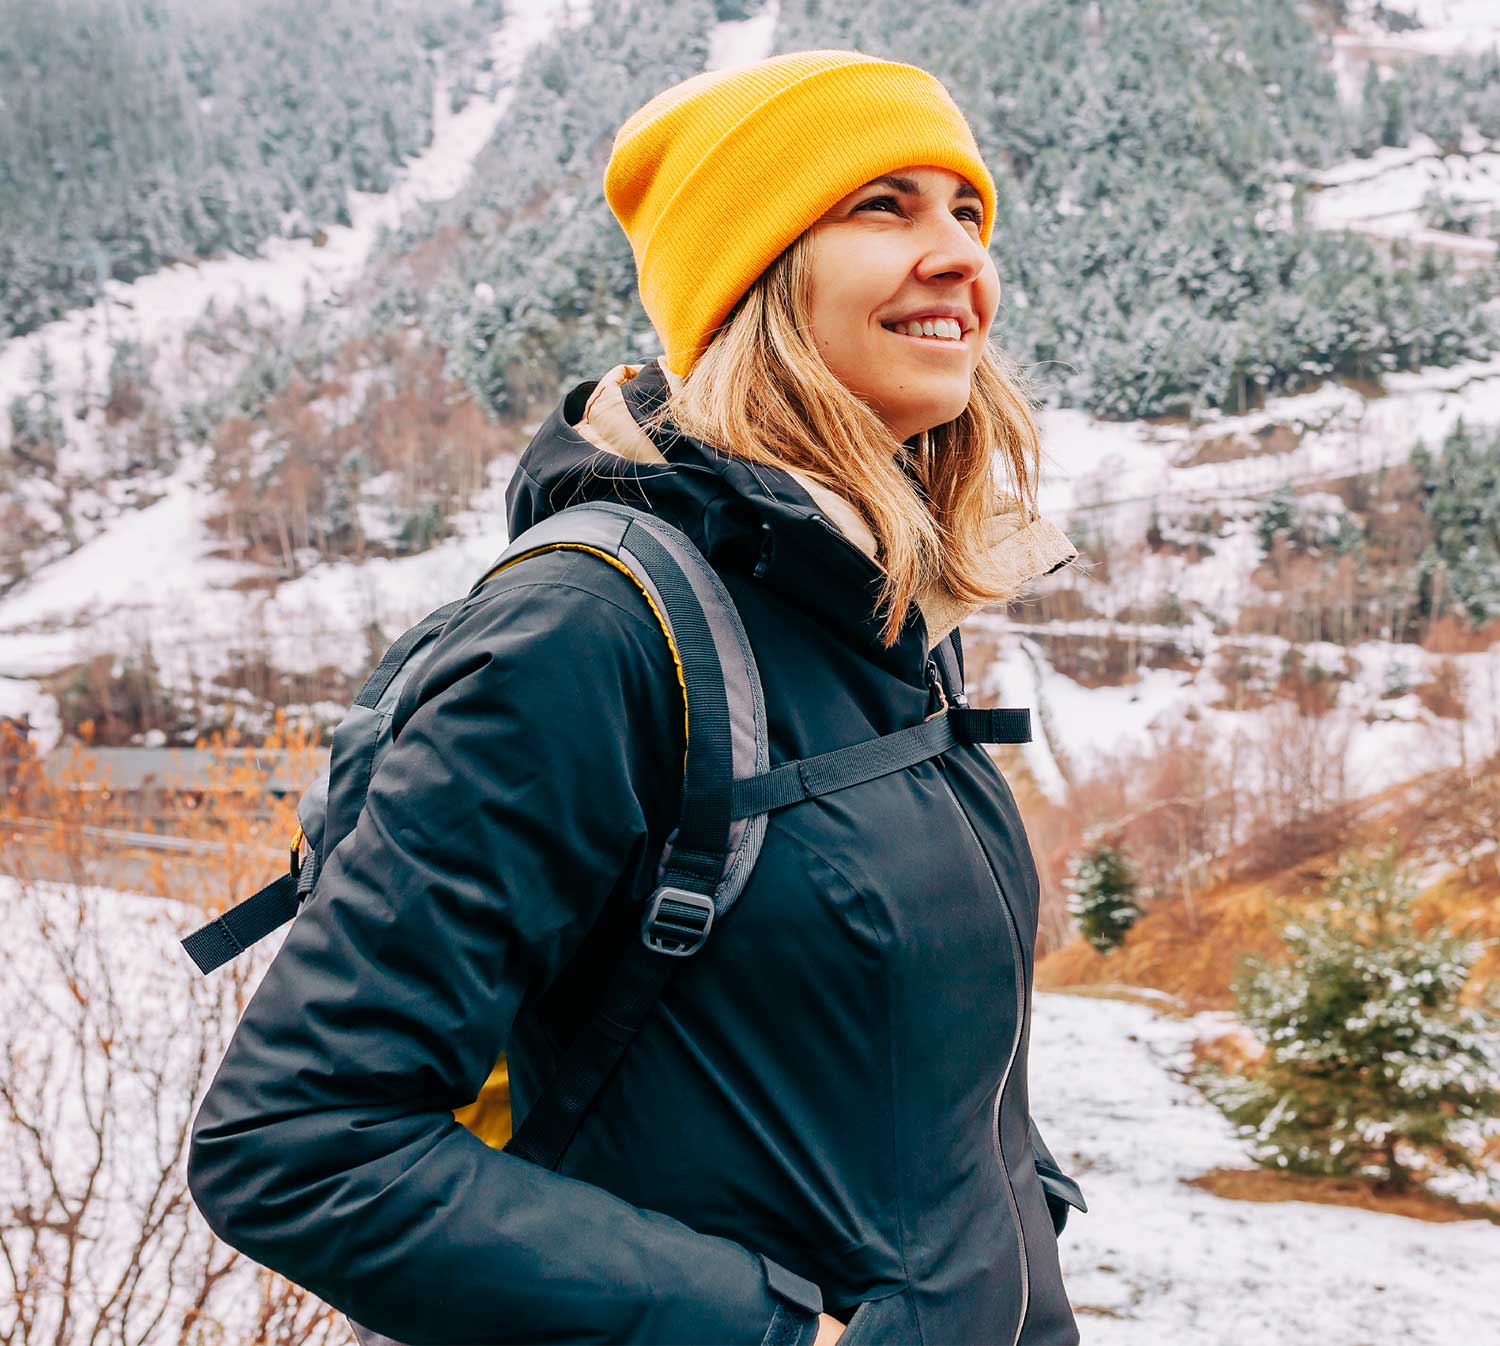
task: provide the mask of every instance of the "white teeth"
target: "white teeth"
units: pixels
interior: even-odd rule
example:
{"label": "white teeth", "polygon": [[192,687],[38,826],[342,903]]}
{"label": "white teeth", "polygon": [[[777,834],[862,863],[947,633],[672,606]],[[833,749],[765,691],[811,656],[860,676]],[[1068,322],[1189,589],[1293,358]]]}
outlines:
{"label": "white teeth", "polygon": [[962,329],[956,320],[941,318],[909,322],[899,322],[888,325],[889,329],[905,335],[954,340],[962,340]]}

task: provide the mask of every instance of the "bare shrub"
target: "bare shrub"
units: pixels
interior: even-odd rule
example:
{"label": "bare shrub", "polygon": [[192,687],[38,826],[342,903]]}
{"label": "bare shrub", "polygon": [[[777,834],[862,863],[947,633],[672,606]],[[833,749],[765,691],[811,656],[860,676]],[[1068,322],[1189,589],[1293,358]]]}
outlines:
{"label": "bare shrub", "polygon": [[1423,649],[1436,654],[1463,654],[1484,652],[1500,640],[1500,620],[1494,620],[1477,627],[1460,614],[1451,611],[1435,619],[1429,624],[1421,644]]}
{"label": "bare shrub", "polygon": [[1468,717],[1468,707],[1462,672],[1452,657],[1442,657],[1435,662],[1430,678],[1413,686],[1412,690],[1427,711],[1440,718],[1461,721]]}
{"label": "bare shrub", "polygon": [[[422,552],[448,533],[451,518],[486,485],[488,465],[506,444],[506,434],[487,422],[479,405],[443,373],[443,354],[437,347],[392,338],[350,344],[316,381],[294,380],[268,401],[257,417],[226,418],[215,434],[209,478],[225,505],[210,524],[237,558],[273,565],[286,577],[300,574],[309,560]],[[363,491],[376,479],[386,518],[375,534],[367,526]]]}
{"label": "bare shrub", "polygon": [[[176,941],[204,917],[196,907],[91,882],[116,872],[121,858],[106,826],[116,802],[108,790],[79,787],[91,767],[87,753],[75,753],[64,773],[46,774],[21,736],[0,726],[5,792],[0,803],[0,908],[8,938],[0,942],[0,1107],[6,1120],[6,1161],[0,1168],[0,1340],[8,1346],[156,1345],[334,1346],[351,1340],[345,1319],[305,1291],[255,1266],[216,1239],[196,1211],[186,1184],[186,1152],[191,1122],[240,1012],[274,949],[264,946],[207,978],[200,977]],[[199,833],[220,837],[221,891],[242,892],[265,881],[267,820],[224,791],[200,814]],[[38,876],[42,855],[55,877]]]}
{"label": "bare shrub", "polygon": [[1487,868],[1500,880],[1500,680],[1491,664],[1487,677],[1472,689],[1453,673],[1451,660],[1445,662],[1449,672],[1437,680],[1464,711],[1456,718],[1439,721],[1429,753],[1446,764],[1417,778],[1417,800],[1412,810],[1413,826],[1420,829],[1422,844],[1431,852],[1446,855],[1452,864],[1463,867],[1471,885],[1479,885],[1482,868]]}
{"label": "bare shrub", "polygon": [[1335,715],[1313,712],[1293,702],[1278,701],[1265,709],[1259,735],[1251,741],[1245,764],[1246,860],[1252,868],[1280,869],[1347,843],[1354,818],[1346,769],[1353,723]]}
{"label": "bare shrub", "polygon": [[1080,822],[1075,850],[1107,844],[1120,848],[1128,858],[1144,903],[1179,896],[1192,922],[1195,895],[1224,876],[1221,857],[1236,844],[1242,809],[1239,758],[1244,749],[1238,736],[1226,741],[1201,722],[1178,722],[1144,747],[1133,747],[1104,759],[1070,794],[1067,807]]}
{"label": "bare shrub", "polygon": [[1045,652],[1048,665],[1056,672],[1087,688],[1128,685],[1139,680],[1141,669],[1167,669],[1194,672],[1200,663],[1194,650],[1184,651],[1181,641],[1172,635],[1157,636],[1139,631],[1129,624],[1122,624],[1117,631],[1076,633],[1041,630],[1034,633],[1034,639]]}

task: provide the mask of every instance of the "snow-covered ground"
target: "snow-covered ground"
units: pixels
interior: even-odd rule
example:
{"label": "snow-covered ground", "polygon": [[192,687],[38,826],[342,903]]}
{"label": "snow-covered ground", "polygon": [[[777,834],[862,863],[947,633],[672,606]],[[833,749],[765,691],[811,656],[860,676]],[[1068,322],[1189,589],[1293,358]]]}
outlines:
{"label": "snow-covered ground", "polygon": [[[999,656],[981,678],[970,678],[968,691],[975,704],[1028,706],[1033,709],[1033,741],[1022,747],[1029,768],[1046,795],[1059,802],[1066,800],[1068,778],[1057,765],[1062,756],[1078,777],[1086,776],[1103,756],[1159,748],[1166,734],[1191,720],[1225,750],[1224,760],[1254,760],[1253,750],[1275,738],[1279,729],[1262,709],[1231,710],[1217,707],[1229,691],[1207,663],[1196,675],[1180,669],[1143,667],[1136,681],[1121,686],[1086,687],[1049,665],[1044,648],[1036,637],[1068,636],[1172,642],[1183,651],[1196,645],[1201,653],[1223,645],[1250,652],[1265,669],[1274,671],[1291,642],[1271,636],[1206,637],[1193,628],[1122,626],[1103,621],[1053,621],[1035,625],[986,614],[971,619],[972,625],[1000,636]],[[1326,713],[1330,743],[1345,739],[1344,762],[1349,798],[1364,798],[1415,776],[1475,761],[1500,749],[1500,645],[1481,652],[1437,656],[1411,646],[1372,640],[1347,648],[1326,642],[1303,642],[1296,647],[1303,660],[1331,671],[1343,669],[1346,656],[1355,666],[1355,675],[1340,684],[1337,703]],[[1430,715],[1414,692],[1387,696],[1387,681],[1423,682],[1440,657],[1451,659],[1462,685],[1470,714],[1463,721]],[[1230,758],[1227,747],[1236,735],[1253,752],[1251,758]]]}
{"label": "snow-covered ground", "polygon": [[1063,1169],[1079,1181],[1090,1211],[1072,1213],[1060,1238],[1063,1272],[1085,1346],[1257,1346],[1316,1342],[1320,1346],[1438,1346],[1500,1342],[1500,1296],[1494,1291],[1500,1229],[1487,1222],[1432,1223],[1345,1207],[1298,1202],[1250,1203],[1220,1198],[1182,1182],[1215,1167],[1251,1168],[1243,1146],[1221,1114],[1179,1077],[1194,1038],[1222,1027],[1218,1014],[1178,1020],[1130,1002],[1036,992],[1030,1052],[1031,1106],[1039,1127]]}
{"label": "snow-covered ground", "polygon": [[[1244,417],[1219,416],[1198,427],[1103,421],[1077,411],[1049,411],[1042,416],[1046,458],[1039,507],[1066,532],[1088,537],[1091,554],[1131,555],[1106,584],[1075,578],[1089,603],[1105,612],[1104,618],[1028,624],[1023,604],[1014,617],[979,613],[970,624],[1000,637],[1000,659],[970,690],[989,703],[1037,707],[1027,761],[1042,788],[1057,799],[1066,791],[1058,755],[1084,771],[1099,754],[1146,742],[1189,713],[1220,735],[1263,732],[1263,712],[1209,709],[1227,691],[1208,671],[1223,645],[1251,651],[1267,669],[1275,669],[1290,643],[1277,637],[1229,635],[1245,604],[1267,598],[1249,579],[1261,558],[1255,525],[1272,491],[1405,463],[1419,441],[1434,451],[1460,417],[1473,424],[1500,424],[1500,358],[1446,369],[1388,375],[1386,395],[1372,400],[1336,383],[1270,401],[1264,410]],[[1470,754],[1480,742],[1500,750],[1500,649],[1442,657],[1408,645],[1376,640],[1345,649],[1327,642],[1299,643],[1300,656],[1333,672],[1354,663],[1333,715],[1349,733],[1346,769],[1353,796],[1369,794],[1418,772],[1457,763],[1459,724],[1429,716],[1414,695],[1384,696],[1396,672],[1412,686],[1429,678],[1439,657],[1455,661],[1473,713],[1463,729]],[[1049,666],[1036,633],[1170,643],[1206,666],[1196,678],[1179,669],[1144,669],[1138,681],[1119,687],[1084,687]],[[1146,551],[1142,545],[1153,516],[1164,534],[1196,539],[1212,552],[1192,559],[1182,551]],[[1335,524],[1343,505],[1328,492],[1300,496],[1298,508]],[[1171,600],[1187,614],[1178,626],[1142,624],[1137,615]],[[1186,523],[1212,511],[1223,517],[1217,533],[1193,535]]]}
{"label": "snow-covered ground", "polygon": [[[260,1296],[258,1268],[243,1258],[216,1284],[207,1273],[227,1256],[187,1198],[185,1170],[185,1132],[237,1020],[236,982],[227,968],[209,979],[199,976],[176,941],[203,919],[187,906],[144,895],[53,883],[24,884],[0,874],[0,916],[7,934],[0,951],[0,1060],[5,1061],[0,1117],[0,1209],[28,1213],[44,1227],[33,1262],[24,1216],[0,1228],[7,1255],[0,1263],[0,1305],[16,1304],[13,1276],[29,1284],[34,1320],[26,1340],[176,1342],[183,1317],[203,1290],[201,1328],[230,1342],[251,1340]],[[70,1216],[81,1230],[66,1298],[59,1291]],[[281,941],[278,935],[243,959],[257,981]]]}
{"label": "snow-covered ground", "polygon": [[1458,270],[1477,270],[1493,265],[1498,246],[1495,238],[1427,227],[1424,203],[1431,193],[1449,199],[1457,211],[1476,214],[1481,224],[1490,217],[1500,222],[1500,151],[1471,130],[1459,153],[1445,154],[1428,136],[1416,135],[1407,146],[1379,148],[1367,158],[1355,158],[1319,173],[1315,180],[1321,189],[1308,196],[1307,218],[1312,227],[1328,230],[1352,230],[1385,242],[1399,240],[1452,257]]}
{"label": "snow-covered ground", "polygon": [[[1493,0],[1347,0],[1347,28],[1340,38],[1383,53],[1442,56],[1484,50],[1500,40],[1500,6]],[[1378,7],[1417,20],[1421,27],[1393,33],[1374,16]]]}
{"label": "snow-covered ground", "polygon": [[[1039,502],[1042,514],[1084,521],[1120,545],[1144,537],[1153,511],[1259,500],[1278,487],[1377,470],[1407,461],[1419,440],[1434,450],[1461,416],[1470,424],[1500,424],[1500,358],[1384,376],[1384,395],[1372,400],[1339,383],[1325,383],[1305,392],[1270,398],[1263,410],[1243,416],[1217,415],[1194,427],[1098,419],[1078,410],[1049,410],[1042,416],[1045,470]],[[1244,556],[1215,548],[1219,561],[1206,560],[1208,582],[1231,597],[1239,588],[1231,581],[1244,573]],[[1231,620],[1236,609],[1227,605],[1217,614]],[[1284,448],[1275,443],[1278,430],[1287,442]],[[1172,575],[1174,587],[1185,577]]]}
{"label": "snow-covered ground", "polygon": [[763,9],[745,20],[725,20],[716,24],[710,36],[710,49],[705,70],[726,70],[762,60],[770,54],[779,12],[779,0],[766,0]]}

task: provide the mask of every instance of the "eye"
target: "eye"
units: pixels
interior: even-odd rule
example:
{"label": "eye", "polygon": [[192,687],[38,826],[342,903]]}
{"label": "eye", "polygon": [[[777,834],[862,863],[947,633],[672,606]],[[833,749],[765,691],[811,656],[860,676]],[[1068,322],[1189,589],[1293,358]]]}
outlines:
{"label": "eye", "polygon": [[[855,208],[856,212],[874,206],[888,205],[894,207],[900,214],[900,204],[896,197],[889,195],[882,195],[865,201]],[[982,208],[974,206],[966,206],[960,208],[955,214],[960,217],[966,217],[977,226],[983,228],[983,213]]]}

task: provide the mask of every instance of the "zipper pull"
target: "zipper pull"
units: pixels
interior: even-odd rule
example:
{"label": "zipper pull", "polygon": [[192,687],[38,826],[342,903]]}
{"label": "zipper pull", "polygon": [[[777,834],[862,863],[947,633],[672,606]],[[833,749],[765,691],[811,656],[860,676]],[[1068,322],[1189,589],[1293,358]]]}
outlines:
{"label": "zipper pull", "polygon": [[930,690],[936,693],[939,699],[939,709],[925,718],[931,719],[934,715],[946,712],[949,708],[949,703],[936,662],[930,659],[926,663],[926,679]]}
{"label": "zipper pull", "polygon": [[757,579],[763,578],[773,559],[775,540],[771,524],[763,519],[761,525],[762,533],[759,558],[753,570],[753,576]]}

